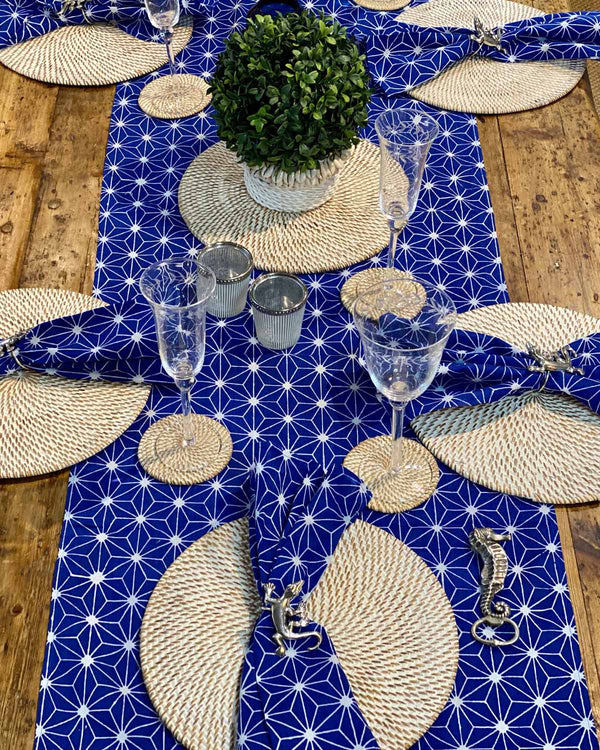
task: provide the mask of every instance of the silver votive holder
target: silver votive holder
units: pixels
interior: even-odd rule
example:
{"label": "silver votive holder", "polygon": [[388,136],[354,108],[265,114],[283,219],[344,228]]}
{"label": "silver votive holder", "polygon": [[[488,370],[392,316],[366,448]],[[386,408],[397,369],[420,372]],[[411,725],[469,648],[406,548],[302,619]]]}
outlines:
{"label": "silver votive holder", "polygon": [[253,266],[253,259],[251,253],[245,248],[232,242],[220,242],[210,246],[199,253],[198,260],[214,272],[216,279],[216,287],[214,295],[209,301],[207,309],[212,314],[220,318],[227,318],[235,316],[241,313],[245,307],[250,276]]}
{"label": "silver votive holder", "polygon": [[256,278],[250,287],[249,296],[255,325],[256,337],[263,346],[270,349],[284,349],[294,346],[299,339],[308,292],[306,285],[296,275],[284,273],[267,273]]}

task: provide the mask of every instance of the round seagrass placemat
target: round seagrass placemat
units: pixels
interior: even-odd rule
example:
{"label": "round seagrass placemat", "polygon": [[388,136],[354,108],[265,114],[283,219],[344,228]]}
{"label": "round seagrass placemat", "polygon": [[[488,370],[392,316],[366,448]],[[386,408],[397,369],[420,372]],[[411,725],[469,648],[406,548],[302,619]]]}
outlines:
{"label": "round seagrass placemat", "polygon": [[[421,558],[387,532],[359,520],[346,529],[326,571],[307,602],[312,618],[326,627],[359,706],[382,750],[403,750],[412,746],[429,728],[446,703],[454,683],[458,660],[458,639],[452,607],[437,579]],[[140,639],[141,666],[148,693],[161,718],[178,741],[191,750],[210,748],[233,750],[236,746],[236,721],[243,656],[261,607],[249,559],[247,519],[226,523],[202,537],[177,558],[161,578],[151,596],[142,623]]]}
{"label": "round seagrass placemat", "polygon": [[[550,61],[534,61],[511,63],[496,61],[484,56],[473,55],[458,62],[432,80],[413,89],[408,93],[414,98],[442,109],[483,114],[497,114],[521,111],[546,105],[564,96],[577,84],[585,70],[585,61],[566,60]],[[487,28],[500,26],[506,23],[540,15],[540,10],[508,0],[432,0],[404,10],[397,20],[426,27],[442,27],[473,28],[473,17],[479,18]]]}
{"label": "round seagrass placemat", "polygon": [[[448,408],[416,417],[411,424],[417,436],[437,458],[465,477],[495,491],[525,497],[541,503],[573,504],[600,500],[600,416],[569,395],[550,391],[536,391],[506,397],[496,402],[472,406]],[[547,351],[553,351],[584,336],[600,331],[600,320],[568,309],[533,303],[508,303],[476,309],[458,316],[457,327],[499,337],[523,350],[531,343]]]}
{"label": "round seagrass placemat", "polygon": [[166,75],[149,82],[141,91],[138,98],[139,107],[149,116],[161,119],[174,119],[186,117],[201,111],[210,103],[212,97],[208,93],[208,84],[202,77],[191,74],[177,74],[175,84],[184,90],[174,97],[172,93],[171,75]]}
{"label": "round seagrass placemat", "polygon": [[391,450],[391,438],[387,434],[364,440],[352,449],[344,459],[344,465],[366,483],[373,494],[368,508],[385,513],[398,513],[418,506],[430,497],[435,490],[439,481],[439,469],[435,458],[424,446],[413,440],[403,438],[403,458],[408,467],[415,467],[410,471],[401,471],[392,480],[385,476],[389,466]]}
{"label": "round seagrass placemat", "polygon": [[354,0],[355,3],[360,6],[365,8],[377,11],[390,11],[402,9],[412,1],[410,0]]}
{"label": "round seagrass placemat", "polygon": [[223,241],[235,242],[250,250],[256,266],[262,270],[307,273],[330,271],[348,266],[373,256],[388,244],[389,232],[386,220],[380,212],[378,202],[379,178],[379,149],[368,141],[360,141],[351,157],[342,169],[333,197],[320,207],[303,213],[285,213],[263,207],[251,198],[244,185],[243,168],[221,142],[207,149],[194,160],[183,176],[179,190],[179,209],[190,231],[207,245]]}
{"label": "round seagrass placemat", "polygon": [[381,282],[393,279],[408,279],[413,278],[411,273],[395,268],[377,267],[362,270],[349,277],[340,290],[340,297],[343,305],[350,313],[357,297],[370,287]]}
{"label": "round seagrass placemat", "polygon": [[[233,450],[232,438],[227,428],[219,422],[209,417],[196,414],[192,415],[196,438],[194,446],[181,449],[180,445],[182,433],[181,416],[176,414],[158,420],[143,434],[138,447],[138,459],[146,472],[160,481],[171,484],[180,485],[199,484],[215,476],[226,467],[231,458]],[[166,459],[160,460],[164,454]]]}
{"label": "round seagrass placemat", "polygon": [[[135,384],[85,380],[75,380],[27,371],[20,372],[0,377],[0,411],[2,426],[0,433],[0,478],[16,478],[34,476],[60,470],[91,456],[110,444],[130,426],[142,409],[150,392],[150,387]],[[44,289],[14,289],[0,292],[0,338],[5,338],[21,330],[25,330],[41,322],[99,307],[104,304],[98,299],[66,290]]]}
{"label": "round seagrass placemat", "polygon": [[[99,23],[87,25],[68,26],[18,44],[0,50],[0,63],[20,74],[36,80],[57,85],[87,86],[92,85],[107,85],[129,80],[157,69],[168,63],[165,44],[143,41],[110,24]],[[172,45],[174,55],[179,53],[190,40],[193,29],[193,20],[185,16],[175,30]]]}

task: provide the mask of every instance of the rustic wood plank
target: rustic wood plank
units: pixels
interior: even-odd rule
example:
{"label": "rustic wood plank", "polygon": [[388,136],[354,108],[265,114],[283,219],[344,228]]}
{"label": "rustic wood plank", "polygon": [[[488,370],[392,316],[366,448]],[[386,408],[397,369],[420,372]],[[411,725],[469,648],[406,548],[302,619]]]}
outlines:
{"label": "rustic wood plank", "polygon": [[37,160],[45,153],[49,138],[49,128],[59,89],[37,82],[22,77],[0,65],[0,90],[3,94],[0,98],[0,154],[21,162],[30,159]]}
{"label": "rustic wood plank", "polygon": [[41,177],[41,166],[35,161],[29,162],[14,162],[10,167],[0,162],[0,289],[14,288],[18,285],[20,274],[29,240],[30,228],[35,209],[37,193]]}
{"label": "rustic wood plank", "polygon": [[2,721],[0,732],[0,746],[17,750],[30,750],[33,746],[33,738],[40,675],[46,637],[52,579],[64,509],[67,472],[37,480],[0,483],[0,624],[1,671],[0,676],[0,714]]}
{"label": "rustic wood plank", "polygon": [[32,224],[31,234],[20,280],[20,287],[36,286],[60,287],[85,292],[91,292],[96,249],[99,200],[111,108],[114,91],[112,87],[92,89],[61,89],[58,95],[51,128],[48,148],[44,158],[41,183]]}
{"label": "rustic wood plank", "polygon": [[[571,307],[600,317],[600,221],[598,191],[600,184],[596,157],[600,150],[600,127],[586,82],[582,81],[568,97],[542,109],[483,120],[480,133],[496,220],[501,254],[510,295],[513,301],[537,301]],[[596,722],[600,725],[600,546],[600,509],[597,505],[576,508],[557,508],[557,516],[586,675]]]}
{"label": "rustic wood plank", "polygon": [[[28,81],[0,68],[1,106],[0,151],[0,288],[35,286],[58,287],[87,292],[91,291],[97,232],[98,207],[113,88],[59,89]],[[65,502],[68,470],[40,479],[0,483],[0,698],[0,747],[27,750],[32,748],[39,683],[46,635],[51,587]],[[10,83],[5,91],[4,80]]]}

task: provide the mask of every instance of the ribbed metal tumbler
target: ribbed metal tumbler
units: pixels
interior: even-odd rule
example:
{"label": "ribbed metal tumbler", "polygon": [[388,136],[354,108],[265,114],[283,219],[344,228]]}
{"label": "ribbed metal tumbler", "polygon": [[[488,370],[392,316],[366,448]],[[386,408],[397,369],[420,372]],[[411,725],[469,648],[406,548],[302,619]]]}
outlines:
{"label": "ribbed metal tumbler", "polygon": [[249,297],[255,324],[256,336],[262,345],[270,349],[285,349],[293,346],[299,340],[308,292],[306,285],[295,275],[284,273],[267,273],[256,278],[250,287]]}

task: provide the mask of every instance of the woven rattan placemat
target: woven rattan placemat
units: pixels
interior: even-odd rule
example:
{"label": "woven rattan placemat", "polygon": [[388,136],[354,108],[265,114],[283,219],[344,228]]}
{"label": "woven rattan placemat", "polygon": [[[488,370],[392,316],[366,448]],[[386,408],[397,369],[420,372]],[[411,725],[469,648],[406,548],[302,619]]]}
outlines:
{"label": "woven rattan placemat", "polygon": [[[182,433],[181,416],[177,414],[165,417],[157,421],[143,434],[138,447],[138,459],[146,472],[160,481],[171,484],[180,485],[199,484],[215,476],[226,467],[231,458],[233,450],[232,438],[227,428],[216,420],[205,415],[192,414],[196,437],[195,446],[180,450],[179,445]],[[168,463],[160,460],[160,450],[168,453]]]}
{"label": "woven rattan placemat", "polygon": [[342,169],[334,196],[322,206],[301,214],[285,213],[265,208],[250,197],[244,185],[242,167],[221,142],[210,147],[194,160],[184,175],[179,188],[179,208],[186,223],[194,235],[207,245],[222,241],[238,243],[252,252],[256,266],[264,270],[306,273],[330,271],[348,266],[373,256],[387,245],[389,238],[387,222],[379,210],[378,200],[379,178],[379,149],[368,141],[361,141],[350,159]]}
{"label": "woven rattan placemat", "polygon": [[354,0],[356,4],[365,8],[377,11],[388,11],[399,10],[409,4],[411,0]]}
{"label": "woven rattan placemat", "polygon": [[[454,683],[458,660],[458,639],[452,608],[439,582],[421,558],[389,533],[359,520],[346,530],[323,577],[307,602],[313,619],[326,626],[359,705],[382,750],[405,750],[426,732],[445,705]],[[141,627],[140,654],[145,683],[156,710],[176,739],[188,748],[234,750],[240,674],[244,652],[261,606],[248,557],[248,522],[244,519],[225,524],[202,537],[177,558],[160,580],[150,598]]]}
{"label": "woven rattan placemat", "polygon": [[[187,117],[202,111],[210,102],[212,97],[208,93],[208,84],[202,77],[190,74],[177,74],[173,83],[170,75],[165,75],[150,82],[141,91],[138,98],[139,107],[149,116],[161,119],[173,119]],[[183,90],[179,95],[173,96],[171,87],[174,82],[176,90],[179,85]]]}
{"label": "woven rattan placemat", "polygon": [[[107,85],[129,80],[157,69],[168,63],[165,44],[143,41],[110,24],[102,24],[68,26],[4,49],[0,51],[0,62],[17,73],[40,81],[57,85]],[[172,44],[174,54],[179,53],[190,40],[193,28],[193,20],[186,16],[175,30]]]}
{"label": "woven rattan placemat", "polygon": [[[505,63],[481,56],[473,55],[455,64],[434,79],[409,91],[411,96],[426,103],[443,109],[486,114],[497,114],[526,110],[546,105],[567,94],[579,81],[585,70],[585,62],[569,60]],[[486,27],[494,27],[513,21],[540,15],[541,11],[526,5],[505,0],[431,0],[420,5],[405,9],[397,19],[403,22],[428,27],[451,26],[461,28],[473,28],[473,17],[478,17]]]}
{"label": "woven rattan placemat", "polygon": [[[572,397],[561,393],[542,391],[510,396],[494,403],[444,409],[417,417],[411,424],[419,439],[440,460],[470,480],[499,492],[526,497],[541,503],[573,504],[600,500],[600,416]],[[546,351],[553,351],[584,336],[600,331],[600,320],[574,311],[542,304],[508,303],[473,310],[458,316],[457,327],[497,336],[523,350],[530,342]]]}
{"label": "woven rattan placemat", "polygon": [[344,465],[366,483],[373,494],[368,507],[379,512],[396,513],[411,509],[421,504],[433,494],[439,481],[439,469],[435,458],[424,446],[413,440],[403,438],[403,459],[409,464],[422,466],[422,470],[410,472],[400,472],[392,480],[385,477],[389,465],[391,450],[391,438],[387,434],[364,440],[351,450],[344,459]]}
{"label": "woven rattan placemat", "polygon": [[[0,411],[2,426],[0,433],[0,478],[13,478],[34,476],[60,470],[91,456],[111,443],[130,426],[142,409],[150,391],[150,387],[131,384],[84,380],[76,380],[24,371],[0,377]],[[45,289],[17,289],[0,292],[0,339],[44,321],[95,308],[104,304],[97,299],[65,290]]]}

